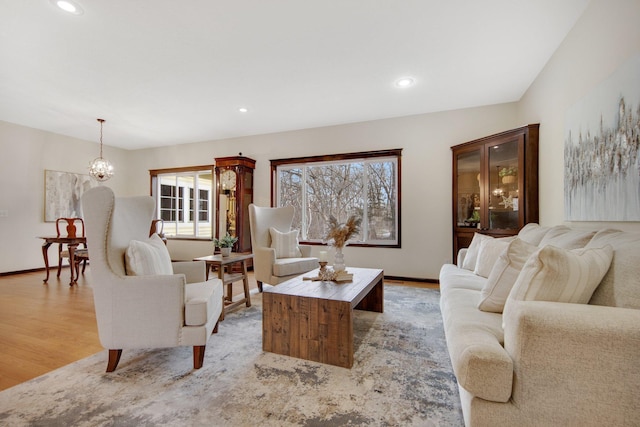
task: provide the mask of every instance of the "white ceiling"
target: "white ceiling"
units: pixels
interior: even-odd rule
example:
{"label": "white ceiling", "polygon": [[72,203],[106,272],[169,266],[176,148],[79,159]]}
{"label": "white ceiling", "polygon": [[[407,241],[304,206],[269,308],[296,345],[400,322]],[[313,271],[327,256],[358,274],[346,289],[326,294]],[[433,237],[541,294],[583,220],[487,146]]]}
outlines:
{"label": "white ceiling", "polygon": [[[46,0],[0,0],[0,120],[96,142],[99,138],[98,117],[105,119],[104,144],[134,149],[285,131],[494,104],[519,100],[586,8],[589,0],[190,0],[76,0],[85,10],[80,17],[64,13]],[[417,83],[410,89],[395,89],[393,81],[405,75],[413,76]],[[242,105],[250,110],[245,114],[237,112]]]}

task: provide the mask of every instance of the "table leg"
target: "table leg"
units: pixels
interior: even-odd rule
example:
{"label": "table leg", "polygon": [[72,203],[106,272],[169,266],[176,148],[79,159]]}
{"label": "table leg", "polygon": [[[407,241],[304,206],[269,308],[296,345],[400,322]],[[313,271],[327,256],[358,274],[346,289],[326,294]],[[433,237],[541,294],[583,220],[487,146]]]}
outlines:
{"label": "table leg", "polygon": [[250,307],[251,305],[250,295],[249,290],[248,278],[247,263],[245,259],[242,263],[243,275],[243,279],[244,293],[246,301],[246,307]]}
{"label": "table leg", "polygon": [[42,246],[42,250],[45,266],[46,272],[46,276],[43,282],[47,283],[49,276],[49,271],[48,252],[48,248],[50,247],[52,243],[50,242],[44,242]]}
{"label": "table leg", "polygon": [[75,267],[74,269],[75,263],[75,251],[78,245],[79,244],[68,244],[69,257],[70,269],[70,281],[69,286],[73,286],[76,282],[77,284],[75,276],[74,278]]}

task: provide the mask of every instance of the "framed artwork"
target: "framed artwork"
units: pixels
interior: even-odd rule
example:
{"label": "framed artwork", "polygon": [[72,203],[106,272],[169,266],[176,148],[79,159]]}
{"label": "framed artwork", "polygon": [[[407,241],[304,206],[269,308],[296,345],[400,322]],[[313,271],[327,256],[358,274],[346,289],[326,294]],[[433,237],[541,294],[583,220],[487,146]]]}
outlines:
{"label": "framed artwork", "polygon": [[57,218],[66,217],[82,217],[81,205],[80,201],[83,193],[89,189],[99,184],[87,174],[81,174],[48,170],[45,170],[45,222],[55,222]]}
{"label": "framed artwork", "polygon": [[565,169],[564,184],[565,221],[640,221],[640,77],[640,54],[629,60],[585,97],[567,111],[565,131],[564,162]]}

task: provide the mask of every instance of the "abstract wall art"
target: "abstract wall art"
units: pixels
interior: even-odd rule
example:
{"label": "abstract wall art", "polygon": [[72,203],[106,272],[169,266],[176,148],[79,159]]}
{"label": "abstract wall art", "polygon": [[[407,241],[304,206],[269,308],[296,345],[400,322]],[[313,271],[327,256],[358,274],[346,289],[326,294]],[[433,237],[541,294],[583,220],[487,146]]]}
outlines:
{"label": "abstract wall art", "polygon": [[55,222],[57,218],[66,217],[66,218],[77,217],[82,217],[82,213],[80,201],[83,193],[89,189],[99,184],[87,174],[81,174],[48,170],[45,170],[45,222]]}
{"label": "abstract wall art", "polygon": [[640,54],[629,60],[585,97],[567,111],[566,119],[564,157],[565,172],[564,181],[565,221],[640,221]]}

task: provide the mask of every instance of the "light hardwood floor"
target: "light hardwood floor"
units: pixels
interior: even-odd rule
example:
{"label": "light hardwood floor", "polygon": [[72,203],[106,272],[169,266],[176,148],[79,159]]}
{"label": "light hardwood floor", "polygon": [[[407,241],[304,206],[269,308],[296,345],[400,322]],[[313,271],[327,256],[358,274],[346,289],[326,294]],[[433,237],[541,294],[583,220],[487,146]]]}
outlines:
{"label": "light hardwood floor", "polygon": [[[48,284],[42,284],[46,272],[42,271],[0,277],[0,391],[104,350],[99,342],[94,309],[92,288],[89,282],[90,274],[90,265],[84,275],[80,275],[77,286],[69,287],[69,269],[63,269],[60,279],[56,279],[56,269],[51,270]],[[418,287],[438,288],[435,284],[385,280],[385,285],[401,284]],[[251,290],[258,287],[251,272],[249,280]],[[241,293],[241,283],[234,284],[234,293]]]}

